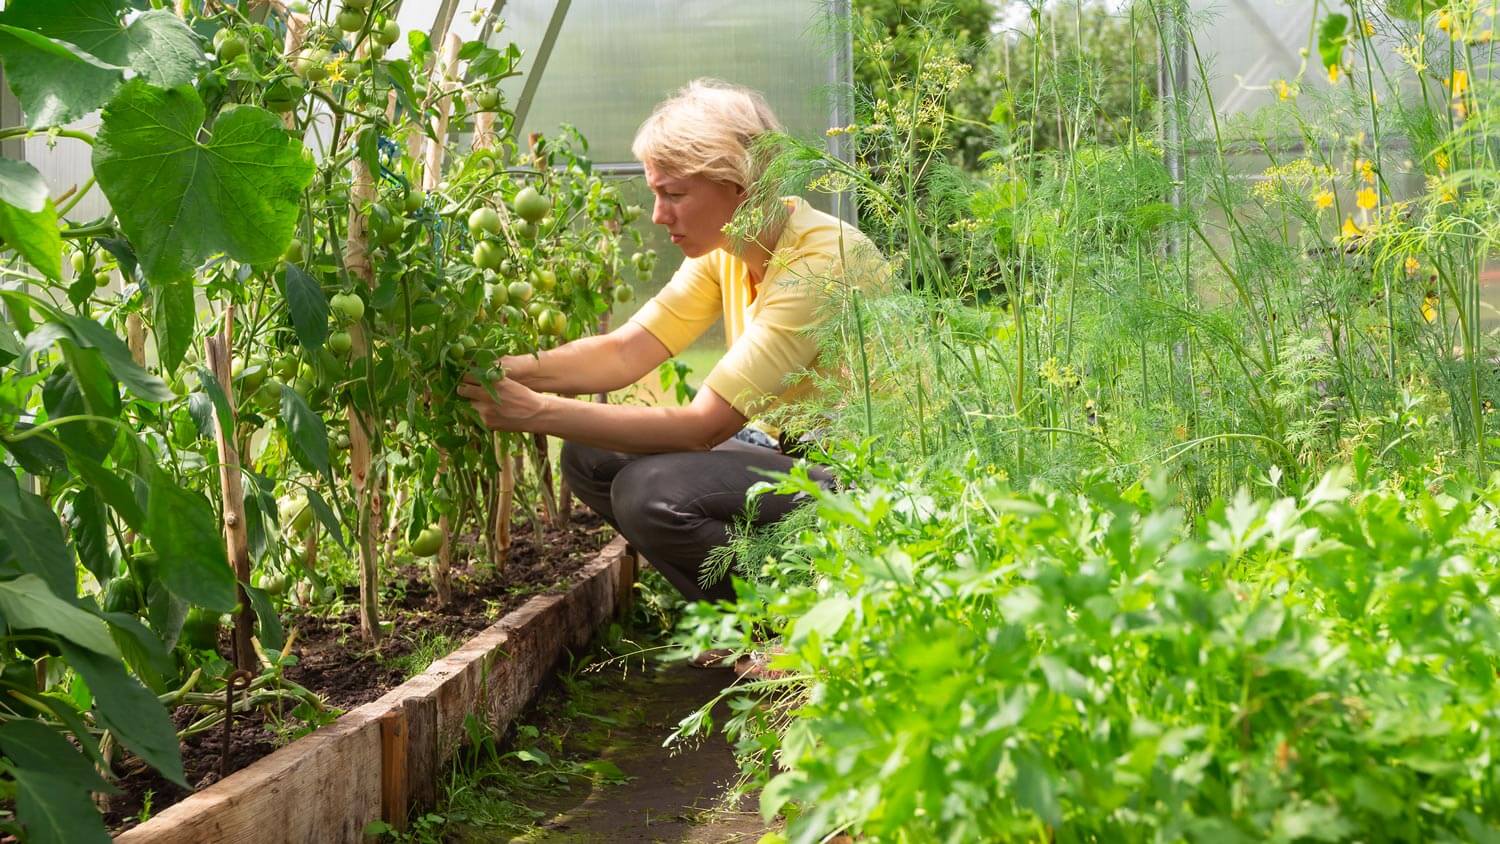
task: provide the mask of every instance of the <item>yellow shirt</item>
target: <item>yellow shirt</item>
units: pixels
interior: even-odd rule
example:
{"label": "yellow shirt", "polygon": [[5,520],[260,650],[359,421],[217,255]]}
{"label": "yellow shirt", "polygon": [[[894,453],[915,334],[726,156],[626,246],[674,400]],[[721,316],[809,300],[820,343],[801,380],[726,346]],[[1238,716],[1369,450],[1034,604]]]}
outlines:
{"label": "yellow shirt", "polygon": [[813,207],[798,196],[785,199],[790,212],[761,282],[752,286],[745,263],[723,248],[683,262],[667,285],[630,319],[665,344],[672,356],[681,353],[723,314],[728,351],[703,381],[705,385],[748,419],[781,403],[794,402],[814,390],[811,381],[801,373],[815,367],[817,347],[811,332],[826,316],[825,304],[842,286],[870,287],[884,277],[884,263],[866,237],[855,228]]}

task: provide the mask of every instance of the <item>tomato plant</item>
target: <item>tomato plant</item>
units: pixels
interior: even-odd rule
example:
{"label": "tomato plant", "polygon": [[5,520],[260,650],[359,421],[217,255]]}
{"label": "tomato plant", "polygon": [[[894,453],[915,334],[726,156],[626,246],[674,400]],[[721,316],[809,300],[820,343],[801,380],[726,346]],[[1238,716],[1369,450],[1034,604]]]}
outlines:
{"label": "tomato plant", "polygon": [[[163,705],[183,683],[221,684],[229,668],[253,669],[283,646],[278,614],[288,602],[327,596],[330,557],[358,561],[362,633],[379,638],[379,581],[395,554],[433,557],[438,594],[446,598],[454,533],[473,524],[491,561],[502,562],[517,491],[555,508],[538,441],[488,432],[454,391],[466,374],[498,379],[502,355],[528,353],[597,330],[614,299],[628,210],[596,173],[576,132],[518,143],[495,86],[518,71],[519,50],[413,36],[408,58],[383,58],[402,35],[389,2],[348,0],[324,22],[256,3],[127,13],[124,4],[17,0],[0,13],[0,59],[26,118],[0,137],[52,134],[61,156],[91,147],[93,179],[64,195],[26,161],[0,160],[0,373],[0,615],[5,621],[0,680],[13,703],[0,718],[0,791],[14,798],[15,816],[0,827],[36,840],[99,840],[104,835],[88,793],[108,791],[109,748],[120,745],[184,786],[176,733]],[[111,210],[95,221],[68,218],[79,199],[97,187]],[[202,677],[230,619],[229,661]],[[61,127],[98,110],[95,134]]]}

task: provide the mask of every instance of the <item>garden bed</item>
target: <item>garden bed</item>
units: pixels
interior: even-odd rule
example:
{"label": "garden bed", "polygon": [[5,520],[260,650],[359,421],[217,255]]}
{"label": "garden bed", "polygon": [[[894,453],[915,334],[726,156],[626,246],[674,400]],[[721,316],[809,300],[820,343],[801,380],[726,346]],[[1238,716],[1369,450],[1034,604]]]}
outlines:
{"label": "garden bed", "polygon": [[[407,590],[386,610],[396,632],[376,649],[360,644],[355,610],[329,617],[292,616],[286,628],[298,630],[294,648],[300,662],[286,671],[287,678],[319,694],[330,708],[348,711],[335,722],[289,745],[276,728],[276,718],[259,711],[236,716],[229,763],[231,775],[219,784],[221,733],[218,728],[192,737],[183,744],[184,766],[197,794],[187,794],[132,758],[121,763],[123,795],[110,800],[108,820],[123,840],[158,840],[160,824],[181,825],[195,810],[155,814],[180,800],[218,805],[243,787],[234,784],[276,760],[330,735],[331,747],[347,744],[336,737],[369,732],[356,727],[385,712],[414,684],[439,689],[432,676],[453,674],[457,656],[474,650],[475,643],[490,642],[476,652],[490,662],[531,624],[558,628],[523,652],[515,648],[511,656],[528,664],[499,673],[516,676],[520,685],[503,690],[522,705],[565,649],[587,640],[599,622],[608,619],[623,596],[623,542],[618,540],[596,554],[610,533],[596,517],[579,512],[568,530],[547,530],[539,547],[524,530],[518,533],[505,566],[497,573],[482,565],[455,567],[455,597],[449,608],[437,608],[423,571],[398,572]],[[489,699],[490,724],[501,727],[513,713]],[[181,727],[194,717],[193,707],[183,707],[175,714]],[[381,765],[374,765],[375,804],[378,810]],[[460,694],[462,701],[476,705],[487,702],[476,694]],[[432,650],[438,658],[426,672],[406,680],[423,669]],[[348,784],[356,789],[370,777],[352,776]],[[187,821],[196,834],[222,840]],[[481,683],[486,699],[495,697],[491,684]],[[319,832],[316,840],[334,840],[339,834]],[[255,828],[254,840],[267,840],[265,829]],[[449,746],[456,746],[456,734],[445,737]],[[460,728],[467,712],[455,713]],[[137,827],[143,813],[153,818]]]}

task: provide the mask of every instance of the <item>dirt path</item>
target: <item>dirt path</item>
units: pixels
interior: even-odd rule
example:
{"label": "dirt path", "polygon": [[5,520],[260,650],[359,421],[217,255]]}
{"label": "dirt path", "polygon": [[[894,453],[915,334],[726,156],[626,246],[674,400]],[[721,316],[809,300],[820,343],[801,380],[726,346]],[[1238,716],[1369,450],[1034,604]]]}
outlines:
{"label": "dirt path", "polygon": [[[593,757],[616,765],[629,779],[626,783],[581,785],[541,809],[546,815],[530,833],[510,839],[514,842],[561,842],[627,844],[679,842],[686,844],[754,844],[768,829],[760,820],[753,797],[734,807],[723,807],[720,797],[737,772],[728,742],[718,733],[696,747],[662,748],[662,743],[682,718],[711,698],[732,678],[726,670],[697,670],[678,663],[646,673],[636,672],[609,684],[585,703],[590,711],[606,715],[615,723],[594,728],[586,739]],[[719,724],[726,713],[715,712]]]}

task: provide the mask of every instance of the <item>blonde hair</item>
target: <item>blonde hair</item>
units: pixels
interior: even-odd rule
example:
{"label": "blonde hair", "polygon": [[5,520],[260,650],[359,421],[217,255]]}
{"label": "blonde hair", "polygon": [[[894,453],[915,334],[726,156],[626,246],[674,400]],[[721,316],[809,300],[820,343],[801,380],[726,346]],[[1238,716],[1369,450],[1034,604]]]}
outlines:
{"label": "blonde hair", "polygon": [[749,191],[765,169],[765,151],[756,147],[755,140],[765,133],[782,131],[782,126],[761,94],[752,89],[711,78],[700,78],[690,82],[665,101],[659,103],[638,130],[632,145],[632,153],[643,163],[676,177],[701,175],[716,181],[737,185]]}

